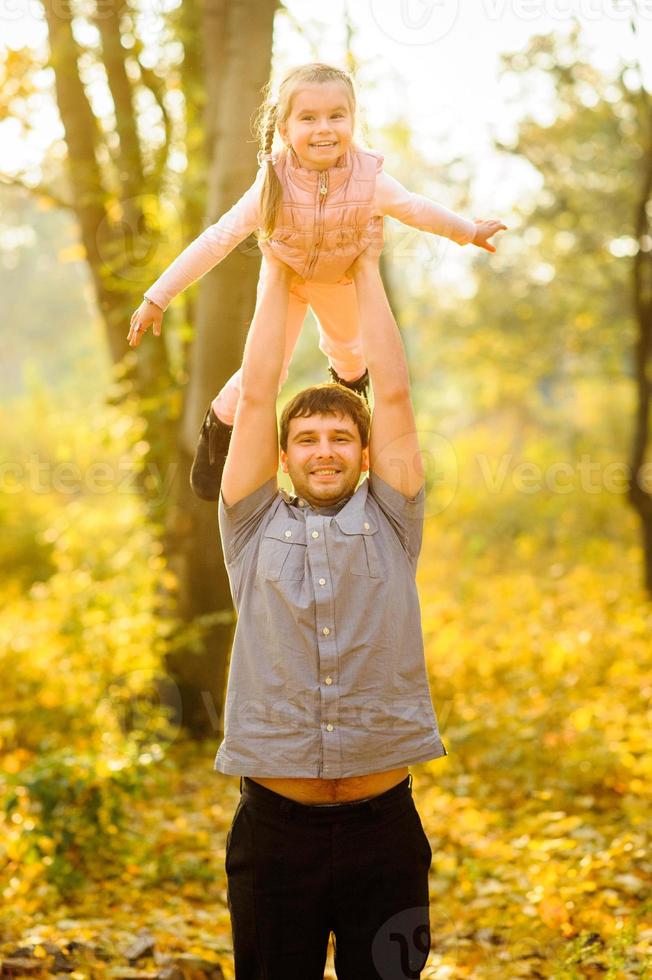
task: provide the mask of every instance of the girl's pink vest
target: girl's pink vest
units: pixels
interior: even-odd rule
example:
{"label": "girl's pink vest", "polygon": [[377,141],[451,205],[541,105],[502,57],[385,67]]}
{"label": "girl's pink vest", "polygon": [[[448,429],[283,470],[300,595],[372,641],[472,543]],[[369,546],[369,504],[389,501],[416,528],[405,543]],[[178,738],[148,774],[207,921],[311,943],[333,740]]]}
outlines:
{"label": "girl's pink vest", "polygon": [[279,259],[291,267],[303,279],[326,283],[334,283],[341,280],[358,255],[373,241],[382,247],[382,216],[372,217],[377,172],[382,168],[383,158],[380,154],[352,146],[333,168],[323,171],[308,170],[299,166],[293,152],[283,152],[273,164],[283,187],[283,201],[272,237],[260,245],[262,250],[270,249]]}

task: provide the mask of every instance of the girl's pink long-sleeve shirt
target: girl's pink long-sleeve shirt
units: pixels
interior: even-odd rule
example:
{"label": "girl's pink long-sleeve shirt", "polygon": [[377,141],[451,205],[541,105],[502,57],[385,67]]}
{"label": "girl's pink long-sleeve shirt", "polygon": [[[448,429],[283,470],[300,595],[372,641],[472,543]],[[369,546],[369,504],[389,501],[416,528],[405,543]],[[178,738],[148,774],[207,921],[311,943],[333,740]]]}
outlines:
{"label": "girl's pink long-sleeve shirt", "polygon": [[[171,264],[144,295],[164,311],[176,296],[210,270],[260,226],[260,185],[263,174],[261,169],[254,183],[229,211],[197,237]],[[400,183],[381,169],[377,174],[373,205],[373,216],[390,216],[409,226],[448,238],[462,246],[473,240],[476,230],[475,223],[420,195],[410,192]]]}

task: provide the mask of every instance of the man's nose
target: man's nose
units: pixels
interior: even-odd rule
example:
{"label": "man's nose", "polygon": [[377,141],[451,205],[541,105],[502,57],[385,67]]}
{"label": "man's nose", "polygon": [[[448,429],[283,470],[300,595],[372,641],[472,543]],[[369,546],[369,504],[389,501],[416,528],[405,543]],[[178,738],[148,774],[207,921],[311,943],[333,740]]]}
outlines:
{"label": "man's nose", "polygon": [[327,437],[323,437],[325,438],[320,439],[317,449],[317,454],[319,458],[328,457],[332,457],[332,448],[330,443]]}

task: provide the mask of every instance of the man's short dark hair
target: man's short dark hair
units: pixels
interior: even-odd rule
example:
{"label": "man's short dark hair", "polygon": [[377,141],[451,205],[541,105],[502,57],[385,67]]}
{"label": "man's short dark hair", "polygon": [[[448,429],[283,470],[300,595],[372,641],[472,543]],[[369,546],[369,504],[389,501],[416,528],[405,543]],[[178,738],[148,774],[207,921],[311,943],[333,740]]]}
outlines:
{"label": "man's short dark hair", "polygon": [[368,407],[363,398],[350,389],[336,383],[324,383],[304,389],[286,404],[281,415],[279,439],[281,449],[286,453],[287,449],[289,422],[294,418],[316,415],[341,415],[350,417],[357,427],[363,449],[369,445],[371,415]]}

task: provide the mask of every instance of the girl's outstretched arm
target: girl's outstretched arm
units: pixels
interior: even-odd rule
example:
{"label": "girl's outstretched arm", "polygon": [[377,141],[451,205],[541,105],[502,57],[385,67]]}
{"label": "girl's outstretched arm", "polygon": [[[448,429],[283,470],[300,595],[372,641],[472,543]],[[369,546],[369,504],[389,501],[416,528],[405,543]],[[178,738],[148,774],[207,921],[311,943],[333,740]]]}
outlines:
{"label": "girl's outstretched arm", "polygon": [[258,227],[260,219],[259,204],[261,170],[254,183],[230,210],[225,213],[218,221],[207,228],[189,245],[180,254],[144,294],[164,312],[172,300],[181,292],[215,266],[252,232]]}
{"label": "girl's outstretched arm", "polygon": [[381,170],[377,176],[375,204],[381,214],[386,214],[412,227],[446,237],[461,245],[473,243],[490,251],[495,251],[495,247],[486,245],[487,239],[497,231],[506,228],[500,221],[472,221],[421,195],[410,192],[397,180]]}
{"label": "girl's outstretched arm", "polygon": [[259,203],[261,171],[256,181],[232,208],[194,240],[170,265],[159,278],[144,294],[145,298],[132,315],[127,339],[131,347],[138,347],[148,329],[152,324],[154,336],[160,336],[164,312],[172,299],[216,265],[227,255],[260,224]]}

